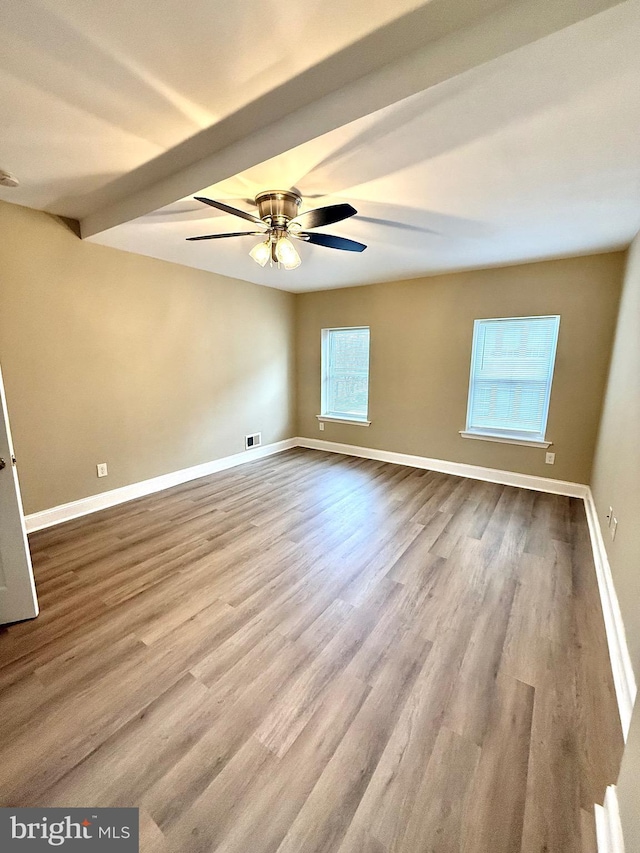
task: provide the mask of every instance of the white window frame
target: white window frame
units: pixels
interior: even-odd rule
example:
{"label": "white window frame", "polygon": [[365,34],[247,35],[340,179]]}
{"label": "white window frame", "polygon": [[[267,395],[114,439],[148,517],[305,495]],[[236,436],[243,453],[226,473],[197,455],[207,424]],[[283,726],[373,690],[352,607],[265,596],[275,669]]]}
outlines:
{"label": "white window frame", "polygon": [[[468,397],[467,402],[467,417],[465,430],[459,432],[463,438],[489,441],[542,448],[547,448],[554,443],[546,438],[550,401],[554,375],[560,322],[560,315],[533,315],[520,317],[490,318],[479,319],[474,321]],[[556,321],[547,381],[547,391],[542,421],[543,427],[541,433],[533,433],[523,430],[484,429],[472,426],[470,422],[474,383],[477,350],[479,343],[481,323],[521,320],[531,319],[552,319]]]}
{"label": "white window frame", "polygon": [[329,362],[328,353],[330,333],[336,331],[352,331],[366,329],[369,333],[369,344],[371,335],[370,326],[362,325],[360,326],[333,327],[321,329],[321,413],[316,416],[320,422],[327,422],[346,423],[361,426],[369,426],[372,422],[368,420],[369,402],[370,366],[370,350],[369,354],[369,363],[367,369],[367,415],[362,417],[349,413],[327,412],[327,387],[329,379]]}

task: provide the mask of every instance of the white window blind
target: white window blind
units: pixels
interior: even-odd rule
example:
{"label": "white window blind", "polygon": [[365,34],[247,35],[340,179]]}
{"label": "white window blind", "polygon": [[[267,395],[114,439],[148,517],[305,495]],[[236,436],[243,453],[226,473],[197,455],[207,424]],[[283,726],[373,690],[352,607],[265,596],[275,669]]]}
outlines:
{"label": "white window blind", "polygon": [[543,442],[545,436],[560,319],[559,315],[481,320],[475,320],[467,420],[467,432]]}
{"label": "white window blind", "polygon": [[338,417],[366,420],[368,411],[369,359],[369,327],[364,327],[324,329],[322,333],[322,415],[329,417]]}

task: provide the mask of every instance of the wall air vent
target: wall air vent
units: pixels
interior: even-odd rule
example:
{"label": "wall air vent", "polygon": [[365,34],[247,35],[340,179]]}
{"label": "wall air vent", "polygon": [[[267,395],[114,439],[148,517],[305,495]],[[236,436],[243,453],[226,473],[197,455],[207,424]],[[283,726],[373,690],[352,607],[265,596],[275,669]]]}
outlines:
{"label": "wall air vent", "polygon": [[256,434],[246,435],[245,438],[245,449],[250,449],[256,447],[261,446],[261,433],[254,433]]}

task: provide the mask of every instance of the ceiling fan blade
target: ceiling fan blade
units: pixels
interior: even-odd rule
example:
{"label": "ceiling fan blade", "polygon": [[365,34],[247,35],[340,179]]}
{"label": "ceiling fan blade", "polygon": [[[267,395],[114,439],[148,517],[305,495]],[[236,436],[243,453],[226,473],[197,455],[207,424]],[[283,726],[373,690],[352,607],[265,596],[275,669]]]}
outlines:
{"label": "ceiling fan blade", "polygon": [[357,210],[351,204],[343,203],[314,209],[304,212],[295,217],[289,224],[306,229],[319,227],[332,224],[343,220],[357,214]]}
{"label": "ceiling fan blade", "polygon": [[307,242],[336,249],[353,252],[363,252],[368,246],[359,242],[333,235],[318,233],[303,233],[305,232],[294,235]]}
{"label": "ceiling fan blade", "polygon": [[203,203],[227,213],[237,216],[254,223],[267,227],[263,221],[256,216],[250,213],[228,205],[224,203],[203,197],[197,197],[196,195],[195,199]]}
{"label": "ceiling fan blade", "polygon": [[264,236],[264,232],[235,232],[229,233],[197,236],[185,238],[188,241],[197,241],[242,236]]}

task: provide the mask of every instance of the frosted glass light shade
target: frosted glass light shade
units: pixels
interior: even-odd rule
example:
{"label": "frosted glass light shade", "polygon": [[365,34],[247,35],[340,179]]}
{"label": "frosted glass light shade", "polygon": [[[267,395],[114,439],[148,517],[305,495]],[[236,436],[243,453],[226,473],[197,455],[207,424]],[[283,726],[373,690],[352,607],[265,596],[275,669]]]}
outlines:
{"label": "frosted glass light shade", "polygon": [[297,268],[300,265],[301,261],[300,257],[292,242],[286,237],[280,237],[276,244],[276,256],[281,264],[288,270]]}
{"label": "frosted glass light shade", "polygon": [[271,247],[269,242],[261,242],[254,246],[249,253],[253,260],[262,267],[264,267],[271,257]]}

